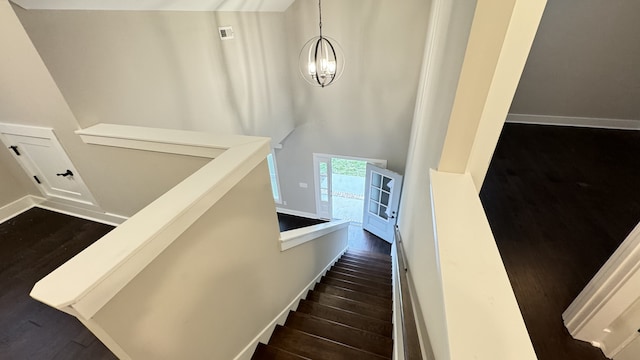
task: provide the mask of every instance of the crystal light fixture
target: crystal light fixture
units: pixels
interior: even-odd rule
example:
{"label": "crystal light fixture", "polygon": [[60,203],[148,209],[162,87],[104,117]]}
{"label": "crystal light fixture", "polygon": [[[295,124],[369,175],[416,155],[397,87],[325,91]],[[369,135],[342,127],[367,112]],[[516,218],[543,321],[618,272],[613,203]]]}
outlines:
{"label": "crystal light fixture", "polygon": [[323,87],[330,85],[341,76],[344,69],[344,58],[342,50],[336,41],[323,35],[322,30],[322,19],[321,0],[319,0],[319,35],[309,40],[302,49],[299,58],[299,63],[300,73],[306,81],[313,85]]}

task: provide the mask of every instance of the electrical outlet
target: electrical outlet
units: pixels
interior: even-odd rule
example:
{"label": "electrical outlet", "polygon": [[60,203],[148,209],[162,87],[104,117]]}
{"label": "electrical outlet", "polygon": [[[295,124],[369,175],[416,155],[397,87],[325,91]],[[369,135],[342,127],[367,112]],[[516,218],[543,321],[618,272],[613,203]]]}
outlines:
{"label": "electrical outlet", "polygon": [[308,184],[303,182],[300,182],[299,185],[300,188],[308,188]]}

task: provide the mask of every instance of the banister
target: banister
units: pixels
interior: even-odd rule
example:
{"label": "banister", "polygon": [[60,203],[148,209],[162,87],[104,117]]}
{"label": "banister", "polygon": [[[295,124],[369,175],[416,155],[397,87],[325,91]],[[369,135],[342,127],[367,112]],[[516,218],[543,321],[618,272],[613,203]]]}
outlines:
{"label": "banister", "polygon": [[403,337],[404,359],[409,360],[422,360],[422,355],[419,337],[412,304],[407,276],[408,269],[403,247],[401,235],[398,227],[396,225],[395,230],[395,253],[392,258],[397,262],[398,274],[397,278],[400,284],[399,296],[401,312],[401,324]]}
{"label": "banister", "polygon": [[[222,144],[215,135],[180,130],[150,129],[118,125],[103,124],[77,132],[88,143],[150,151],[172,152],[192,155],[190,148],[198,149],[196,156],[215,157],[214,159],[99,240],[38,282],[29,295],[43,303],[86,319],[90,318],[203,214],[247,174],[265,159],[270,150],[268,138],[242,136],[226,137]],[[163,150],[162,143],[177,146],[168,151]]]}

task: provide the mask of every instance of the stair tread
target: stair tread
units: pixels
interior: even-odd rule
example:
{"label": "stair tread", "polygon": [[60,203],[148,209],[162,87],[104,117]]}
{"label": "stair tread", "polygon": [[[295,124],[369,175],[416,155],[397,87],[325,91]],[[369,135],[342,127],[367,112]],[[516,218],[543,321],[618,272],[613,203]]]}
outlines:
{"label": "stair tread", "polygon": [[388,272],[391,272],[391,264],[382,264],[369,262],[362,260],[358,260],[351,258],[345,258],[343,257],[338,260],[338,263],[344,263],[371,269]]}
{"label": "stair tread", "polygon": [[358,268],[377,272],[387,274],[391,274],[391,266],[383,266],[367,264],[359,261],[354,261],[350,259],[341,259],[336,262],[336,264],[340,264],[358,267]]}
{"label": "stair tread", "polygon": [[391,283],[386,283],[368,279],[365,278],[333,271],[329,271],[324,275],[327,277],[335,278],[367,286],[378,289],[387,290],[391,291],[392,287]]}
{"label": "stair tread", "polygon": [[341,297],[335,295],[318,292],[310,290],[307,295],[306,299],[312,301],[318,302],[324,305],[330,306],[353,312],[365,316],[385,321],[391,321],[392,317],[392,313],[390,309],[383,308],[374,304],[363,302]]}
{"label": "stair tread", "polygon": [[368,274],[372,274],[378,276],[391,278],[392,274],[392,272],[391,271],[372,269],[363,268],[359,266],[351,264],[348,264],[337,262],[332,266],[335,267],[349,269],[355,271],[363,272]]}
{"label": "stair tread", "polygon": [[393,324],[391,322],[368,317],[345,310],[321,304],[313,301],[301,300],[297,310],[298,311],[331,321],[332,321],[387,337],[391,337]]}
{"label": "stair tread", "polygon": [[378,296],[373,296],[369,294],[358,292],[358,291],[327,284],[323,283],[319,283],[315,285],[314,290],[315,291],[332,294],[341,297],[369,303],[377,305],[381,307],[391,309],[392,307],[392,300]]}
{"label": "stair tread", "polygon": [[390,266],[392,262],[391,261],[390,259],[388,260],[372,257],[358,255],[350,253],[346,253],[340,258],[358,260],[368,262],[375,263],[387,266]]}
{"label": "stair tread", "polygon": [[387,275],[380,275],[373,273],[355,270],[343,267],[336,266],[332,266],[330,271],[335,271],[344,274],[362,278],[387,284],[392,284],[392,277]]}
{"label": "stair tread", "polygon": [[314,316],[309,314],[299,312],[291,311],[284,326],[292,328],[335,341],[366,351],[387,357],[391,357],[393,348],[393,340],[387,337],[343,324]]}
{"label": "stair tread", "polygon": [[303,357],[284,350],[271,345],[267,345],[262,343],[259,343],[251,359],[252,360],[309,360],[309,358]]}
{"label": "stair tread", "polygon": [[347,254],[351,254],[376,258],[391,261],[392,258],[391,255],[361,250],[353,249],[348,249],[346,253]]}
{"label": "stair tread", "polygon": [[387,290],[378,288],[374,288],[369,286],[363,285],[349,281],[332,277],[323,276],[320,282],[323,283],[353,290],[369,294],[374,296],[378,296],[391,299],[392,297],[391,288]]}
{"label": "stair tread", "polygon": [[293,353],[306,357],[317,359],[347,360],[368,359],[386,359],[384,357],[368,352],[357,349],[353,347],[290,328],[283,326],[277,325],[271,338],[269,344]]}

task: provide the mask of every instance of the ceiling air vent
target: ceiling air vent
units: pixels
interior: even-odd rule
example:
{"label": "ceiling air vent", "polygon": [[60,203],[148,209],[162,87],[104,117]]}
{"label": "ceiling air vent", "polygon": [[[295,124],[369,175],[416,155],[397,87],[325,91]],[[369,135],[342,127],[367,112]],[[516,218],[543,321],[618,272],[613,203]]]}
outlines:
{"label": "ceiling air vent", "polygon": [[229,40],[234,38],[234,34],[233,30],[231,26],[226,26],[224,27],[218,27],[219,33],[221,40]]}

